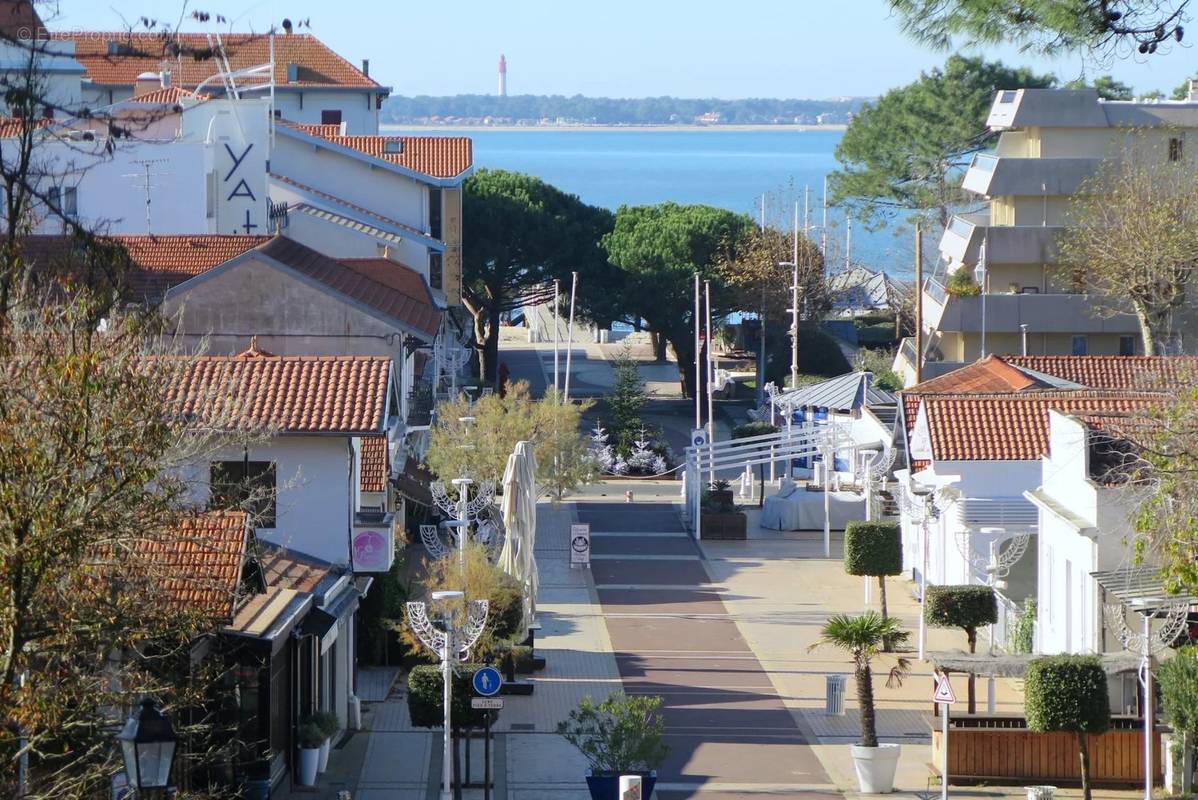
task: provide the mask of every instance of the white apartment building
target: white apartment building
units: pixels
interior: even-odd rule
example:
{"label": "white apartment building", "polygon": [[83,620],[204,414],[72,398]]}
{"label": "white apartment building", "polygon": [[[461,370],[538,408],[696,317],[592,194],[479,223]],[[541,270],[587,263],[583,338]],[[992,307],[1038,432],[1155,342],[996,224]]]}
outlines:
{"label": "white apartment building", "polygon": [[[976,197],[982,210],[955,215],[940,238],[940,263],[923,285],[924,379],[937,376],[987,354],[1070,355],[1132,355],[1143,352],[1136,319],[1130,313],[1115,313],[1106,300],[1084,292],[1059,263],[1057,241],[1067,221],[1071,199],[1106,160],[1131,152],[1138,158],[1192,159],[1198,140],[1185,147],[1185,139],[1198,136],[1198,102],[1104,101],[1092,90],[1023,89],[998,92],[986,124],[1000,136],[993,152],[977,153],[963,179],[963,188]],[[949,276],[962,269],[975,274],[984,252],[984,296],[955,296],[947,290]],[[904,342],[895,366],[911,385],[914,381],[914,351],[911,342]]]}

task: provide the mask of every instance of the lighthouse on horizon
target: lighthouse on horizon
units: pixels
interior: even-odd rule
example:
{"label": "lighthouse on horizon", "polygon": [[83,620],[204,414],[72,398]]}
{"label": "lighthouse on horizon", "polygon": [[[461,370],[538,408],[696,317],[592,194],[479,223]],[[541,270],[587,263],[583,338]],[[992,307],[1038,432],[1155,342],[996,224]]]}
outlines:
{"label": "lighthouse on horizon", "polygon": [[507,97],[507,68],[505,55],[501,54],[498,64],[498,96],[503,97]]}

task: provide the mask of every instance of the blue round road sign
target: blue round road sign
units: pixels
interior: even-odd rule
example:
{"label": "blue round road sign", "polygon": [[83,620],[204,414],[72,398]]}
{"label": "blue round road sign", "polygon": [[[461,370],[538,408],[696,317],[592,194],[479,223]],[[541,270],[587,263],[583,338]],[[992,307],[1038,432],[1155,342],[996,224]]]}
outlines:
{"label": "blue round road sign", "polygon": [[499,693],[502,685],[502,679],[498,670],[493,667],[488,666],[479,669],[474,673],[472,683],[476,694],[486,697],[493,696]]}

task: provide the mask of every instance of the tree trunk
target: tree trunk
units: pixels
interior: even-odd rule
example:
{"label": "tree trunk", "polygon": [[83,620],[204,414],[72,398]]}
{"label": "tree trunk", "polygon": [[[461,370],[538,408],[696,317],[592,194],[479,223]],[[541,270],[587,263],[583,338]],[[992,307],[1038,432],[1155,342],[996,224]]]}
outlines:
{"label": "tree trunk", "polygon": [[856,670],[855,678],[861,725],[861,747],[878,747],[872,685],[872,676],[870,666],[866,664]]}
{"label": "tree trunk", "polygon": [[[968,709],[968,713],[972,715],[976,713],[975,675],[972,671],[968,673],[967,696],[968,700],[967,705]],[[966,628],[970,654],[976,653],[977,632],[976,628]]]}
{"label": "tree trunk", "polygon": [[[1090,764],[1088,748],[1087,734],[1083,732],[1077,732],[1080,763],[1080,770],[1083,796],[1083,800],[1091,800],[1090,774]],[[1150,765],[1145,768],[1151,769]]]}
{"label": "tree trunk", "polygon": [[1156,338],[1156,334],[1146,312],[1137,307],[1136,316],[1140,327],[1142,342],[1144,349],[1144,354],[1148,356],[1153,356],[1158,355],[1158,343]]}
{"label": "tree trunk", "polygon": [[[881,611],[883,620],[887,619],[888,615],[886,591],[885,576],[879,575],[878,580]],[[892,652],[893,648],[893,643],[890,637],[884,637],[883,642],[883,652]]]}
{"label": "tree trunk", "polygon": [[667,343],[666,338],[657,331],[650,331],[651,344],[655,361],[664,363],[667,359]]}
{"label": "tree trunk", "polygon": [[[484,310],[487,317],[487,329],[482,340],[482,346],[479,350],[480,366],[480,373],[484,384],[491,384],[495,382],[497,372],[500,325],[500,313],[498,307],[491,307]],[[479,333],[476,321],[476,338]]]}

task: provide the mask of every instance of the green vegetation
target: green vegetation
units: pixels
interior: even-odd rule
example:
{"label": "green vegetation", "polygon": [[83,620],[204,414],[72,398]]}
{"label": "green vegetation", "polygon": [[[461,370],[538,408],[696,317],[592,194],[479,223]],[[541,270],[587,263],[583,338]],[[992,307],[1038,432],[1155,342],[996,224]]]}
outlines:
{"label": "green vegetation", "polygon": [[616,215],[614,229],[603,238],[603,245],[612,263],[623,272],[625,291],[625,314],[645,320],[649,329],[672,348],[676,356],[686,396],[695,397],[696,381],[694,362],[692,281],[694,273],[712,281],[711,299],[713,316],[720,317],[730,309],[729,296],[722,283],[716,266],[729,248],[734,249],[755,226],[747,216],[708,206],[667,203],[650,206],[621,206]]}
{"label": "green vegetation", "polygon": [[[800,325],[800,385],[806,385],[803,381],[804,376],[819,376],[814,382],[851,372],[852,368],[836,339],[827,334],[816,321],[803,321]],[[767,360],[766,369],[767,381],[772,381],[779,386],[788,385],[790,376],[791,346],[788,327],[778,324],[771,326],[767,322]]]}
{"label": "green vegetation", "polygon": [[973,297],[981,295],[981,289],[970,269],[962,267],[958,269],[948,277],[945,287],[946,292],[950,295],[956,297]]}
{"label": "green vegetation", "polygon": [[[852,521],[846,526],[844,544],[844,567],[847,574],[863,576],[876,576],[878,580],[882,617],[888,619],[885,577],[889,575],[899,575],[902,571],[902,553],[901,532],[898,523]],[[891,643],[886,644],[889,651]]]}
{"label": "green vegetation", "polygon": [[1035,599],[1030,597],[1025,600],[1014,627],[1012,649],[1016,654],[1028,654],[1033,652],[1034,644],[1034,632],[1037,615],[1037,604]]}
{"label": "green vegetation", "polygon": [[[1191,646],[1180,649],[1173,658],[1161,663],[1156,672],[1164,715],[1174,731],[1182,736],[1182,751],[1188,752],[1191,762],[1194,756],[1195,745],[1198,740],[1198,648]],[[1190,791],[1190,785],[1183,785],[1179,791]],[[1183,754],[1182,762],[1186,761]]]}
{"label": "green vegetation", "polygon": [[297,725],[296,736],[298,746],[303,749],[319,749],[328,737],[327,737],[322,729],[315,723],[309,722]]}
{"label": "green vegetation", "polygon": [[[424,728],[441,728],[444,720],[443,689],[444,685],[440,666],[420,665],[413,668],[408,675],[407,703],[412,724]],[[452,681],[451,722],[454,729],[481,728],[485,721],[485,714],[492,713],[492,724],[501,712],[471,709],[471,699],[474,695],[471,681],[474,673],[484,664],[480,663],[455,664]]]}
{"label": "green vegetation", "polygon": [[1131,86],[1118,81],[1109,75],[1102,75],[1095,78],[1091,84],[1082,79],[1076,79],[1068,82],[1061,88],[1070,89],[1077,89],[1092,88],[1096,90],[1100,98],[1108,100],[1134,100],[1134,92]]}
{"label": "green vegetation", "polygon": [[557,732],[581,752],[595,773],[610,773],[647,772],[658,769],[664,761],[669,748],[663,743],[664,721],[658,712],[664,700],[659,696],[647,695],[629,696],[617,691],[598,704],[589,696],[583,698],[577,709],[571,711],[567,720],[558,723]]}
{"label": "green vegetation", "polygon": [[698,117],[710,113],[718,114],[720,123],[742,124],[801,123],[816,124],[820,115],[829,115],[826,122],[845,123],[850,113],[858,109],[862,102],[859,98],[818,100],[756,98],[736,99],[656,97],[646,98],[607,98],[553,95],[516,95],[504,97],[474,94],[441,97],[427,96],[406,97],[393,95],[384,102],[381,116],[387,121],[399,123],[423,123],[436,119],[453,118],[481,121],[486,118],[507,121],[533,122],[563,120],[579,123],[621,125],[690,124]]}
{"label": "green vegetation", "polygon": [[[864,220],[878,219],[899,209],[929,216],[941,225],[947,224],[950,215],[965,199],[958,184],[974,153],[984,150],[995,142],[998,134],[989,132],[985,124],[997,89],[1051,86],[1055,79],[1050,75],[1037,75],[1025,69],[954,55],[942,67],[922,74],[916,82],[891,90],[862,109],[850,122],[835,154],[842,167],[828,177],[833,202],[847,204]],[[896,6],[923,4],[915,2],[892,2]]]}
{"label": "green vegetation", "polygon": [[873,349],[862,347],[857,354],[855,368],[859,371],[868,371],[873,375],[875,387],[892,392],[902,390],[904,386],[901,377],[892,370],[895,355],[893,351],[885,349]]}
{"label": "green vegetation", "polygon": [[1189,0],[1021,0],[1017,3],[999,2],[995,0],[889,0],[903,30],[918,41],[944,50],[967,45],[1017,44],[1032,52],[1049,53],[1089,49],[1109,53],[1133,47],[1142,55],[1156,53],[1160,46],[1184,38],[1183,23],[1188,18],[1181,13]]}
{"label": "green vegetation", "polygon": [[1093,656],[1052,656],[1032,660],[1024,676],[1025,692],[1025,712],[1028,729],[1039,732],[1063,731],[1077,734],[1084,800],[1091,800],[1089,768],[1088,736],[1102,734],[1110,725],[1109,697],[1106,675],[1098,658]]}
{"label": "green vegetation", "polygon": [[[552,279],[563,278],[568,286],[571,271],[580,271],[580,300],[585,307],[591,298],[618,296],[617,273],[609,267],[598,242],[611,227],[613,215],[605,209],[591,207],[534,176],[501,170],[481,169],[464,182],[462,215],[471,222],[463,227],[462,299],[473,320],[483,380],[491,385],[497,380],[499,323],[503,312],[552,299]],[[456,287],[446,287],[451,294]]]}
{"label": "green vegetation", "polygon": [[640,375],[637,362],[632,358],[630,347],[626,345],[612,362],[614,374],[614,386],[607,398],[608,411],[610,416],[609,427],[614,446],[622,455],[630,452],[634,443],[640,435],[642,426],[641,413],[648,398],[645,391],[644,382]]}
{"label": "green vegetation", "polygon": [[737,426],[732,429],[731,436],[732,439],[738,439],[766,435],[778,432],[779,428],[766,422],[760,421],[751,421]]}
{"label": "green vegetation", "polygon": [[[832,646],[849,654],[853,664],[862,729],[861,747],[878,747],[872,672],[872,662],[887,641],[906,637],[905,633],[894,619],[886,619],[872,610],[858,616],[837,615],[828,619],[821,631],[821,638],[808,649],[813,650],[822,646]],[[899,657],[888,673],[887,687],[899,686],[910,667],[910,661]]]}
{"label": "green vegetation", "polygon": [[[930,625],[938,627],[960,627],[966,633],[970,653],[976,652],[977,631],[979,627],[995,623],[997,619],[997,602],[992,587],[973,585],[942,585],[938,586],[928,586],[924,604],[925,621]],[[968,687],[968,713],[975,713],[976,707],[975,675],[970,672]]]}

